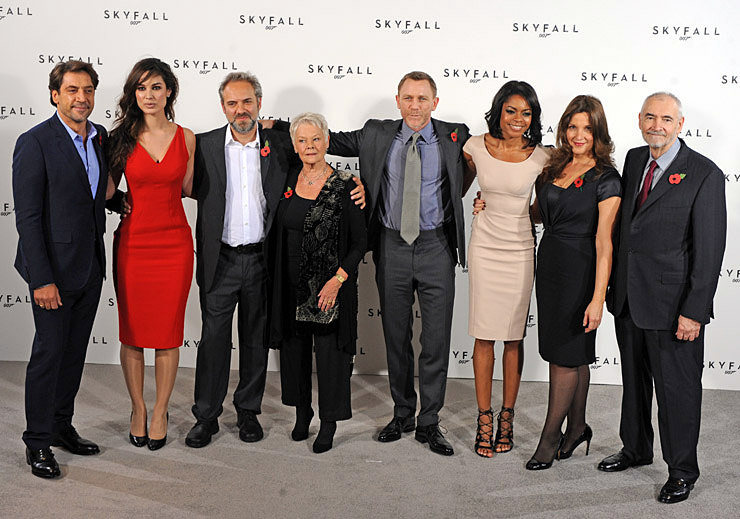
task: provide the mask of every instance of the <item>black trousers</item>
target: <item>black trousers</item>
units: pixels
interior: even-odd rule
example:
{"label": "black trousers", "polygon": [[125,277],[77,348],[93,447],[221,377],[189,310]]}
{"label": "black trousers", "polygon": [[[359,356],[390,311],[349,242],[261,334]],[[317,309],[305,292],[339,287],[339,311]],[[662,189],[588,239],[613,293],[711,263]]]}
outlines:
{"label": "black trousers", "polygon": [[[89,340],[100,297],[102,285],[102,274],[99,262],[93,261],[89,281],[78,291],[60,291],[62,306],[55,310],[46,310],[32,303],[35,331],[31,354],[26,373],[25,390],[25,406],[27,426],[22,440],[32,450],[50,447],[54,434],[71,425],[74,412],[74,401],[79,389]],[[34,290],[30,290],[32,301]]]}
{"label": "black trousers", "polygon": [[653,382],[658,406],[658,422],[663,459],[667,463],[670,476],[693,482],[699,477],[697,451],[701,414],[703,356],[704,350],[704,326],[699,335],[693,342],[677,340],[674,331],[640,329],[635,325],[630,315],[615,318],[616,333],[620,350],[623,385],[620,431],[625,453],[633,460],[647,461],[653,459],[653,429],[651,425]]}
{"label": "black trousers", "polygon": [[200,297],[202,320],[202,334],[197,353],[193,413],[197,420],[207,422],[216,420],[223,411],[222,405],[227,393],[232,345],[232,327],[234,312],[238,310],[239,382],[233,396],[233,402],[237,411],[251,411],[259,415],[265,386],[268,350],[265,341],[267,286],[267,273],[261,248],[256,248],[244,254],[222,245],[213,285],[207,292],[201,288]]}
{"label": "black trousers", "polygon": [[438,414],[444,404],[449,357],[455,286],[455,259],[442,229],[435,230],[423,231],[412,245],[408,245],[400,236],[398,231],[387,229],[381,231],[379,247],[374,256],[388,366],[390,389],[394,404],[394,416],[404,417],[413,416],[416,410],[416,393],[414,389],[414,354],[412,344],[414,297],[418,296],[421,315],[421,350],[418,363],[420,406],[417,422],[419,426],[438,424]]}
{"label": "black trousers", "polygon": [[312,369],[312,349],[315,348],[316,366],[318,384],[319,418],[323,421],[339,421],[351,418],[351,399],[350,380],[352,369],[352,355],[338,349],[336,332],[323,335],[295,335],[290,339],[283,342],[280,351],[280,364],[282,399],[283,404],[290,406],[310,406],[312,399],[311,379]]}

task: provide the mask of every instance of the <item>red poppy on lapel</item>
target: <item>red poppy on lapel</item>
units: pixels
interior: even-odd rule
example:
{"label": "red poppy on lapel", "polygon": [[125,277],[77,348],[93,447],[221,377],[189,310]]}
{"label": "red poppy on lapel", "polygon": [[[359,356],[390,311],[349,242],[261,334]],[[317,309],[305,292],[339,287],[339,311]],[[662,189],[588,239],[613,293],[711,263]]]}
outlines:
{"label": "red poppy on lapel", "polygon": [[669,179],[668,179],[670,184],[679,184],[687,174],[683,173],[680,174],[677,173],[675,174],[670,175]]}
{"label": "red poppy on lapel", "polygon": [[583,180],[583,175],[575,179],[573,183],[575,187],[580,189],[582,186],[584,181]]}
{"label": "red poppy on lapel", "polygon": [[451,139],[453,142],[457,142],[458,134],[458,128],[454,128],[456,129],[450,134]]}
{"label": "red poppy on lapel", "polygon": [[99,134],[98,137],[99,146],[103,147],[102,146],[102,135]]}
{"label": "red poppy on lapel", "polygon": [[[290,198],[293,194],[293,190],[289,185],[288,188],[286,192],[284,192],[283,197],[285,199]],[[269,151],[268,152],[269,154]]]}
{"label": "red poppy on lapel", "polygon": [[264,146],[260,151],[262,157],[267,157],[270,153],[270,151],[269,140],[266,140]]}

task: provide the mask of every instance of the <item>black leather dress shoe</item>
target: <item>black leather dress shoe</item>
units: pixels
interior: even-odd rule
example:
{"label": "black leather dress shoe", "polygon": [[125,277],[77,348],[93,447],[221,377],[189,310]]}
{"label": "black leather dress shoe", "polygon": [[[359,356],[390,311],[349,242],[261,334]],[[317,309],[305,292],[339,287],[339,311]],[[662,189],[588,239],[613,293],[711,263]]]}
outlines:
{"label": "black leather dress shoe", "polygon": [[256,442],[262,439],[264,435],[263,430],[259,422],[255,413],[251,411],[238,411],[239,439],[245,442]]}
{"label": "black leather dress shoe", "polygon": [[61,473],[58,465],[50,448],[46,448],[33,450],[26,448],[26,458],[27,462],[31,467],[31,471],[33,475],[44,478],[53,478],[59,476]]}
{"label": "black leather dress shoe", "polygon": [[416,428],[415,439],[422,443],[429,443],[430,449],[434,452],[441,455],[450,456],[454,454],[453,448],[445,438],[439,428],[438,424],[426,426],[420,426]]}
{"label": "black leather dress shoe", "polygon": [[186,445],[193,448],[199,448],[204,447],[210,443],[213,435],[219,431],[219,427],[218,422],[215,420],[211,422],[205,422],[197,421],[188,433],[185,440]]}
{"label": "black leather dress shoe", "polygon": [[415,428],[415,416],[405,417],[399,417],[395,416],[381,431],[378,436],[378,441],[383,442],[390,442],[399,440],[401,437],[403,432],[412,432]]}
{"label": "black leather dress shoe", "polygon": [[691,483],[684,479],[680,478],[673,478],[671,476],[662,488],[657,501],[668,504],[677,503],[686,500],[689,496],[691,491],[694,487],[694,483]]}
{"label": "black leather dress shoe", "polygon": [[646,460],[633,460],[625,454],[623,450],[620,451],[603,459],[597,466],[598,470],[606,472],[616,472],[626,470],[627,468],[652,464],[652,459]]}
{"label": "black leather dress shoe", "polygon": [[80,455],[94,455],[100,452],[98,445],[88,440],[81,438],[73,426],[70,425],[55,435],[51,445],[58,447],[62,447],[73,454]]}

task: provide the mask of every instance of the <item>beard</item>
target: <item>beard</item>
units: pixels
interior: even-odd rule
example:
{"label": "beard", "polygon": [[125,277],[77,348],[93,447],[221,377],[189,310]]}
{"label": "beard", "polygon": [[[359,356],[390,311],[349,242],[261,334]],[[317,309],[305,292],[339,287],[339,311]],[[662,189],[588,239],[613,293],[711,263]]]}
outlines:
{"label": "beard", "polygon": [[[230,123],[231,128],[236,132],[240,134],[246,134],[252,131],[257,123],[257,120],[250,115],[251,114],[245,113],[247,114],[237,114],[234,118]],[[242,123],[237,122],[237,118],[244,115],[248,116],[248,120]]]}

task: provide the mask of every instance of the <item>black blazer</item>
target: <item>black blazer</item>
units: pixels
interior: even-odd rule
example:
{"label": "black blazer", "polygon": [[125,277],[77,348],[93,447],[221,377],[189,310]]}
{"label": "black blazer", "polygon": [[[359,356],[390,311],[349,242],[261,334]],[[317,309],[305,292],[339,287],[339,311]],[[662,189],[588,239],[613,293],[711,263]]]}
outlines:
{"label": "black blazer", "polygon": [[[366,209],[369,219],[368,238],[370,249],[376,249],[380,228],[380,223],[377,217],[378,197],[386,166],[387,156],[394,138],[401,128],[402,120],[379,120],[371,119],[366,122],[362,129],[349,132],[332,132],[328,154],[349,157],[359,156],[361,177],[366,186]],[[432,123],[439,140],[441,157],[446,170],[453,211],[453,221],[445,230],[451,250],[456,251],[459,263],[465,267],[465,233],[462,200],[462,186],[466,164],[462,154],[462,148],[470,135],[467,125],[459,123],[450,123],[433,119]],[[453,142],[452,133],[458,134]]]}
{"label": "black blazer", "polygon": [[[229,125],[196,136],[196,147],[194,163],[194,174],[193,197],[197,199],[196,242],[197,261],[196,270],[196,281],[202,290],[208,291],[212,285],[220,251],[224,226],[226,191],[226,166],[224,145]],[[269,143],[270,154],[260,156],[262,186],[267,206],[267,213],[265,217],[265,233],[269,232],[278,203],[282,195],[288,171],[292,165],[299,161],[293,150],[289,137],[286,133],[259,126],[260,144],[263,148]]]}
{"label": "black blazer", "polygon": [[[621,316],[628,302],[631,318],[640,329],[675,330],[679,314],[707,325],[712,316],[712,301],[717,287],[726,238],[725,180],[722,172],[712,161],[692,150],[681,139],[681,147],[677,156],[652,190],[643,206],[633,215],[642,175],[649,159],[649,148],[645,146],[630,150],[626,156],[622,180],[623,194],[622,213],[615,241],[616,253],[610,290],[607,299],[609,310],[616,316]],[[686,175],[677,183],[670,183],[671,175]]]}
{"label": "black blazer", "polygon": [[93,199],[84,165],[68,133],[56,114],[24,133],[17,140],[13,156],[12,179],[17,231],[19,235],[15,267],[32,290],[53,283],[61,290],[71,291],[82,288],[88,280],[93,262],[97,261],[105,274],[105,257],[103,236],[105,231],[105,198],[108,179],[108,169],[102,150],[107,138],[106,130],[95,123],[98,135],[92,142],[100,167],[100,177],[96,194]]}

